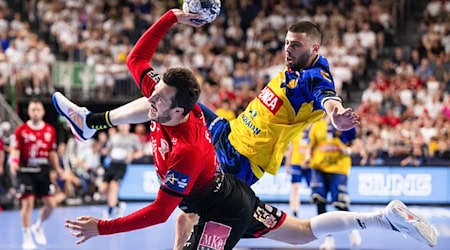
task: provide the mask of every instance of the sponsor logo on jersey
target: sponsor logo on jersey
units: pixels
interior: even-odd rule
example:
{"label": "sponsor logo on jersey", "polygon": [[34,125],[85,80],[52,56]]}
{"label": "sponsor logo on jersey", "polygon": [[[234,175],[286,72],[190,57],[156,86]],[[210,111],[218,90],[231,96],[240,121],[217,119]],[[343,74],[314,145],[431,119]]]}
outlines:
{"label": "sponsor logo on jersey", "polygon": [[324,79],[325,79],[330,82],[332,82],[331,78],[329,74],[329,73],[326,72],[322,70],[320,72]]}
{"label": "sponsor logo on jersey", "polygon": [[268,87],[265,87],[260,93],[257,98],[260,100],[262,104],[266,107],[274,114],[276,114],[282,105],[283,104],[283,100],[278,96],[276,94],[273,90]]}
{"label": "sponsor logo on jersey", "polygon": [[154,82],[158,83],[161,79],[160,75],[154,71],[150,71],[146,74],[151,78],[152,78]]}
{"label": "sponsor logo on jersey", "polygon": [[198,249],[209,250],[223,250],[225,246],[227,239],[229,236],[232,228],[226,225],[211,221],[206,223],[201,236],[199,244]]}
{"label": "sponsor logo on jersey", "polygon": [[265,205],[267,206],[265,208],[257,206],[255,213],[254,211],[253,217],[258,221],[265,225],[265,227],[270,228],[274,228],[277,224],[277,218],[270,212],[273,212],[273,208],[269,205]]}
{"label": "sponsor logo on jersey", "polygon": [[164,180],[164,184],[166,187],[179,193],[184,193],[188,184],[190,177],[187,175],[173,170],[169,170]]}

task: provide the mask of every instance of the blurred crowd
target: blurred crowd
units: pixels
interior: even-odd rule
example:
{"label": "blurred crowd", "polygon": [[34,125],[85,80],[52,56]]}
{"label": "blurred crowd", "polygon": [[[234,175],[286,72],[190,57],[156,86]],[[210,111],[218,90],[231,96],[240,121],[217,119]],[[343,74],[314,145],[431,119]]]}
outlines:
{"label": "blurred crowd", "polygon": [[449,165],[450,157],[450,1],[431,0],[423,12],[423,17],[415,31],[419,34],[417,41],[408,46],[401,46],[395,47],[393,55],[382,62],[382,67],[378,69],[372,78],[367,89],[363,91],[361,102],[357,110],[361,117],[360,138],[358,145],[364,153],[360,163],[369,165],[386,164],[386,161],[395,162],[400,162],[400,165]]}
{"label": "blurred crowd", "polygon": [[[347,104],[353,105],[361,117],[361,125],[358,129],[358,137],[353,145],[354,165],[449,165],[450,153],[450,1],[429,0],[415,31],[414,40],[407,44],[396,43],[396,34],[400,32],[397,15],[404,10],[406,1],[372,0],[296,0],[222,0],[222,13],[214,22],[197,29],[181,25],[174,26],[165,37],[153,59],[152,66],[160,73],[169,67],[186,66],[193,70],[202,85],[201,101],[226,119],[233,119],[272,77],[284,67],[284,36],[289,25],[297,20],[306,19],[318,23],[323,31],[321,54],[328,58],[337,90]],[[7,95],[14,91],[14,97],[48,95],[54,91],[52,70],[59,61],[79,62],[95,68],[95,97],[104,100],[125,94],[134,84],[125,65],[126,56],[143,31],[168,9],[181,7],[181,1],[116,0],[106,1],[72,0],[0,1],[0,93]],[[95,140],[81,146],[72,139],[65,140],[59,147],[62,163],[74,173],[74,178],[60,185],[64,195],[100,199],[97,193],[108,157],[102,150],[113,130],[99,134]],[[132,131],[142,143],[143,157],[135,162],[152,162],[151,151],[145,126],[134,126]],[[5,130],[2,137],[5,145],[9,139]],[[352,94],[362,92],[362,96]]]}

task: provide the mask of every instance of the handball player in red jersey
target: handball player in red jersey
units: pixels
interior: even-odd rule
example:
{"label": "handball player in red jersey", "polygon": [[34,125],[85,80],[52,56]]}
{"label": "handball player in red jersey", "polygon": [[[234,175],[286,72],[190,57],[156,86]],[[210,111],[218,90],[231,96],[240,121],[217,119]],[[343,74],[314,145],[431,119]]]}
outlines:
{"label": "handball player in red jersey", "polygon": [[[287,215],[277,208],[259,200],[246,182],[235,176],[222,171],[200,107],[197,103],[200,92],[199,84],[191,71],[183,68],[170,68],[161,76],[153,70],[149,63],[160,41],[173,24],[180,23],[197,27],[189,20],[197,18],[196,14],[189,14],[177,9],[168,11],[141,36],[127,58],[127,64],[137,84],[147,98],[150,105],[148,115],[151,120],[150,131],[157,174],[161,183],[156,199],[149,205],[126,216],[110,220],[102,220],[89,216],[82,216],[74,220],[66,220],[65,227],[72,230],[71,234],[79,239],[77,245],[95,236],[125,232],[139,229],[165,222],[177,206],[184,211],[193,212],[199,215],[199,222],[195,225],[191,235],[184,245],[182,249],[232,249],[241,238],[251,238],[264,237],[293,244],[303,244],[332,233],[357,229],[381,228],[391,231],[400,231],[428,245],[436,245],[436,233],[433,226],[410,211],[399,201],[393,201],[382,211],[374,213],[360,213],[335,211],[305,220],[301,220]],[[76,119],[77,112],[71,112],[80,108],[59,93],[55,93],[53,99],[56,110],[72,123],[85,119]],[[408,220],[412,215],[414,222]]]}
{"label": "handball player in red jersey", "polygon": [[[47,241],[43,229],[43,224],[49,217],[56,206],[56,202],[54,196],[55,188],[50,179],[50,171],[55,169],[62,178],[64,178],[64,171],[59,164],[58,157],[56,151],[56,133],[54,128],[43,120],[45,112],[44,107],[42,102],[36,99],[32,99],[29,103],[28,108],[28,112],[29,120],[15,129],[15,139],[13,143],[10,158],[10,164],[11,174],[17,178],[17,191],[18,197],[21,203],[21,218],[23,230],[23,249],[35,249],[36,247],[31,234],[33,234],[36,242],[42,245],[46,245]],[[43,204],[39,216],[35,224],[31,225],[32,210],[34,209],[35,198],[42,198]]]}

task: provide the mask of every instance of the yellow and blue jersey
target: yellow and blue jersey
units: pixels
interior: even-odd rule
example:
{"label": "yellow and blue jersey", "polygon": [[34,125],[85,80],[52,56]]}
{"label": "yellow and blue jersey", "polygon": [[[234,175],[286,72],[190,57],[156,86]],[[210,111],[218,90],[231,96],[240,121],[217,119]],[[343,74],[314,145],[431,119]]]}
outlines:
{"label": "yellow and blue jersey", "polygon": [[305,154],[309,145],[310,142],[309,137],[309,130],[310,132],[309,126],[308,128],[304,130],[294,138],[291,144],[292,146],[292,150],[291,157],[290,161],[291,165],[295,165],[302,166],[305,158]]}
{"label": "yellow and blue jersey", "polygon": [[231,130],[228,139],[237,152],[248,158],[253,172],[257,178],[261,178],[264,172],[275,175],[279,168],[289,143],[311,123],[319,120],[324,116],[323,103],[330,99],[341,100],[336,93],[328,62],[325,58],[319,55],[311,67],[298,71],[292,71],[287,68],[274,77],[259,94],[236,119],[230,121]]}
{"label": "yellow and blue jersey", "polygon": [[336,130],[330,122],[327,122],[324,118],[312,125],[309,136],[310,140],[310,145],[312,149],[312,156],[310,162],[310,167],[325,173],[334,173],[343,174],[348,176],[351,165],[351,157],[344,153],[345,144],[353,140],[355,136],[355,129],[343,132]]}

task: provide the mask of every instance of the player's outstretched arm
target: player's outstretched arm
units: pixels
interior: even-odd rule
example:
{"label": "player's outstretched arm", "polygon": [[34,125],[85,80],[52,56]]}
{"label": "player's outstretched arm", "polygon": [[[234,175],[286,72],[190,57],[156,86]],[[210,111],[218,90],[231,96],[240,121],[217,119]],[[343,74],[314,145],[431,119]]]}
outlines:
{"label": "player's outstretched arm", "polygon": [[335,100],[331,99],[324,102],[324,107],[327,114],[330,118],[332,123],[335,128],[342,131],[346,131],[351,129],[360,124],[359,117],[351,108],[345,108],[340,101]]}

